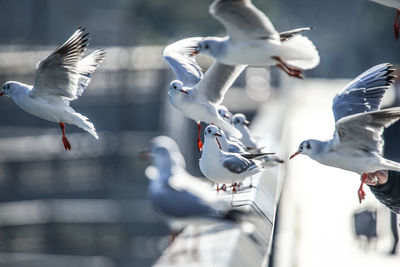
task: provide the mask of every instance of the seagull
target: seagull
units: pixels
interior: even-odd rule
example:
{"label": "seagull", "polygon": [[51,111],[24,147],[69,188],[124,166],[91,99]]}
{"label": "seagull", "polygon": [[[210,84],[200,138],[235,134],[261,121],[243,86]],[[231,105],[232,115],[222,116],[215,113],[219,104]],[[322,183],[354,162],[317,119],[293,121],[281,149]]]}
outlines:
{"label": "seagull", "polygon": [[254,138],[252,137],[249,129],[248,126],[250,126],[250,122],[247,120],[245,115],[241,113],[238,113],[232,116],[232,123],[236,129],[238,129],[242,134],[241,142],[248,148],[251,149],[255,149],[257,148],[257,144]]}
{"label": "seagull", "polygon": [[216,58],[219,62],[229,65],[247,64],[253,66],[270,66],[275,65],[290,76],[299,78],[303,78],[302,71],[316,67],[320,60],[318,51],[312,42],[307,37],[297,34],[314,28],[311,27],[301,28],[279,33],[275,29],[269,18],[252,4],[251,0],[215,0],[210,6],[209,10],[211,14],[225,26],[228,36],[222,37],[205,37],[199,44],[194,54],[199,53],[203,53]]}
{"label": "seagull", "polygon": [[[204,131],[204,145],[201,157],[199,161],[200,170],[204,174],[206,178],[217,184],[223,184],[230,183],[233,185],[243,181],[244,179],[264,170],[261,161],[256,159],[259,157],[274,153],[250,154],[244,154],[225,152],[220,149],[216,140],[217,137],[221,137],[217,127],[213,125],[208,125]],[[235,186],[233,191],[235,193]]]}
{"label": "seagull", "polygon": [[396,40],[399,38],[400,32],[400,0],[369,0],[371,1],[389,7],[395,8],[396,10],[396,15],[395,20],[393,25],[394,31],[394,36]]}
{"label": "seagull", "polygon": [[175,141],[166,136],[159,136],[151,140],[150,150],[150,154],[152,161],[152,165],[146,169],[146,174],[151,181],[148,190],[149,196],[152,203],[155,208],[164,218],[171,229],[173,238],[189,223],[193,224],[216,220],[231,220],[235,218],[230,215],[234,215],[232,208],[229,202],[217,197],[210,184],[200,179],[189,174],[185,169],[185,161]]}
{"label": "seagull", "polygon": [[382,155],[382,149],[384,142],[381,135],[384,129],[400,119],[400,109],[399,107],[380,110],[381,99],[392,82],[395,76],[390,75],[394,70],[391,64],[385,63],[373,67],[362,73],[348,84],[343,91],[335,96],[332,107],[335,119],[335,129],[333,138],[328,141],[321,141],[312,139],[303,141],[299,146],[297,151],[289,158],[291,159],[297,155],[303,154],[322,164],[358,173],[362,176],[362,181],[358,193],[360,204],[365,197],[363,186],[368,173],[373,173],[379,170],[389,170],[400,171],[400,164],[396,162],[385,159]]}
{"label": "seagull", "polygon": [[178,80],[174,80],[170,84],[168,92],[171,104],[180,111],[187,117],[197,122],[198,128],[198,132],[197,139],[199,151],[201,150],[202,144],[200,138],[201,128],[200,121],[216,125],[225,131],[235,136],[241,137],[240,132],[231,125],[218,116],[217,107],[222,101],[226,92],[239,75],[245,69],[245,65],[228,66],[215,61],[204,76],[200,67],[195,60],[195,57],[192,55],[202,37],[194,37],[178,41],[167,46],[164,51],[164,57],[174,72]]}
{"label": "seagull", "polygon": [[[221,137],[217,137],[217,140],[222,150],[226,152],[243,153],[247,153],[247,149],[245,145],[239,140],[234,137],[230,136],[229,133],[226,133],[222,130],[220,130]],[[223,119],[228,123],[231,124],[231,114],[228,109],[224,106],[223,105],[219,105],[217,109],[218,111],[219,116]]]}
{"label": "seagull", "polygon": [[91,75],[105,58],[105,51],[101,49],[96,50],[87,56],[83,57],[84,52],[88,44],[88,33],[84,33],[85,28],[78,28],[67,41],[48,56],[39,62],[36,67],[36,71],[35,82],[33,86],[14,81],[9,81],[4,84],[3,89],[0,95],[4,95],[11,97],[18,106],[28,113],[46,120],[58,123],[62,131],[62,140],[65,150],[71,150],[71,146],[65,134],[65,123],[72,124],[77,126],[90,133],[94,138],[99,139],[94,126],[88,119],[88,118],[77,112],[70,106],[70,101],[76,100],[83,92],[88,85],[91,79]]}

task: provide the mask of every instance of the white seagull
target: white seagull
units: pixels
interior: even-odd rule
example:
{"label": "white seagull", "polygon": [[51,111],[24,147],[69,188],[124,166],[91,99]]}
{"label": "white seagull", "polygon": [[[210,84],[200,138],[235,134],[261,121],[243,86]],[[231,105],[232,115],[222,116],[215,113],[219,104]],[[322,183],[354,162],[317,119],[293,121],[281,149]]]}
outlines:
{"label": "white seagull", "polygon": [[247,64],[253,66],[270,66],[275,65],[285,72],[289,75],[295,77],[302,78],[302,70],[312,69],[318,65],[320,60],[318,51],[314,45],[307,37],[300,35],[295,35],[300,32],[312,29],[310,28],[301,28],[281,33],[278,33],[269,19],[265,14],[254,6],[250,0],[216,0],[210,6],[209,12],[224,25],[229,36],[223,37],[207,37],[200,43],[195,53],[205,53],[215,58],[222,63],[230,65]]}
{"label": "white seagull", "polygon": [[[213,125],[208,125],[204,131],[204,145],[201,157],[199,161],[200,170],[204,174],[206,178],[216,183],[217,185],[221,183],[223,184],[230,183],[233,185],[243,181],[244,179],[264,170],[261,161],[257,160],[258,157],[274,153],[250,154],[244,154],[225,152],[220,149],[216,140],[216,137],[220,137],[221,135],[218,131],[217,127]],[[235,186],[234,191],[235,193]]]}
{"label": "white seagull", "polygon": [[66,150],[71,150],[71,146],[65,134],[65,123],[73,124],[81,128],[90,133],[94,138],[99,139],[94,126],[85,116],[76,112],[70,105],[70,101],[76,100],[83,92],[88,85],[91,79],[91,75],[105,58],[105,51],[101,49],[96,50],[87,56],[83,57],[84,52],[88,43],[88,33],[85,34],[83,28],[78,28],[70,38],[53,52],[37,64],[35,82],[33,86],[13,81],[6,82],[0,95],[4,94],[12,98],[17,105],[25,111],[33,115],[49,121],[59,123],[62,131],[62,142]]}
{"label": "white seagull", "polygon": [[399,38],[400,32],[400,0],[369,0],[371,1],[389,7],[395,8],[396,10],[396,15],[395,20],[393,25],[394,31],[394,36],[396,40]]}
{"label": "white seagull", "polygon": [[152,203],[155,208],[162,216],[165,219],[171,230],[173,238],[189,223],[199,223],[210,222],[213,220],[234,219],[230,203],[217,197],[210,184],[189,174],[185,169],[185,161],[175,141],[168,137],[164,136],[160,136],[152,139],[150,147],[150,154],[153,165],[146,169],[146,174],[151,180],[148,191]]}
{"label": "white seagull", "polygon": [[244,70],[245,65],[230,66],[222,64],[216,61],[212,65],[208,70],[204,76],[202,70],[195,60],[195,57],[192,55],[202,37],[194,37],[178,41],[167,46],[164,51],[164,57],[173,70],[178,80],[171,81],[169,88],[169,96],[171,104],[180,111],[187,117],[197,122],[198,128],[198,146],[201,151],[202,144],[200,138],[200,133],[201,129],[200,122],[203,121],[210,124],[212,123],[229,133],[239,137],[241,136],[240,132],[231,125],[218,116],[217,107],[222,101],[227,91],[239,75]]}
{"label": "white seagull", "polygon": [[301,142],[297,151],[289,158],[291,159],[299,154],[304,154],[322,164],[362,174],[362,182],[358,191],[360,203],[365,197],[365,193],[362,188],[364,182],[367,177],[366,173],[371,173],[381,170],[389,170],[400,171],[400,164],[396,162],[385,159],[382,155],[382,149],[384,142],[381,135],[384,129],[400,119],[400,107],[380,110],[380,104],[383,96],[393,81],[394,76],[390,75],[394,70],[390,64],[380,64],[369,69],[357,77],[346,86],[341,93],[335,96],[332,107],[335,119],[335,130],[333,139],[326,141],[321,141],[312,139]]}
{"label": "white seagull", "polygon": [[235,127],[237,129],[242,133],[242,138],[239,140],[249,149],[257,149],[258,147],[256,141],[251,135],[250,131],[248,127],[251,123],[247,120],[245,115],[241,113],[238,113],[232,116],[232,123]]}

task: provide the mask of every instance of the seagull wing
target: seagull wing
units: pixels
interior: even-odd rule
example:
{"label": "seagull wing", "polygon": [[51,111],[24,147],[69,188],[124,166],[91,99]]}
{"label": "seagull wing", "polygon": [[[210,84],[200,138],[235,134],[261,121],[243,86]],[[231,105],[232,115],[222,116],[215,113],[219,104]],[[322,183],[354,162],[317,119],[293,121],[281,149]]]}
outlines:
{"label": "seagull wing", "polygon": [[257,167],[256,163],[243,157],[233,154],[228,154],[222,163],[223,167],[227,169],[231,172],[236,174],[240,174],[246,171],[253,169]]}
{"label": "seagull wing", "polygon": [[265,14],[254,6],[250,0],[216,0],[210,5],[209,12],[224,25],[229,35],[232,40],[249,39],[268,39],[279,40],[279,35],[278,33],[269,19]]}
{"label": "seagull wing", "polygon": [[89,82],[91,73],[95,70],[103,59],[105,54],[103,50],[97,50],[82,60],[84,52],[88,43],[88,33],[84,33],[84,28],[78,28],[72,36],[67,41],[48,56],[39,62],[36,67],[36,72],[35,83],[30,95],[33,97],[39,96],[44,97],[54,96],[63,98],[69,101],[76,99],[83,91]]}
{"label": "seagull wing", "polygon": [[313,27],[302,27],[304,28],[299,28],[279,33],[281,42],[285,41],[289,39],[302,32],[307,31],[314,29]]}
{"label": "seagull wing", "polygon": [[394,76],[390,75],[394,70],[391,64],[385,63],[373,67],[362,73],[348,84],[341,93],[337,94],[334,98],[332,107],[335,119],[336,123],[342,118],[355,114],[379,110],[382,98],[388,88],[393,81]]}
{"label": "seagull wing", "polygon": [[217,105],[221,103],[226,93],[231,86],[243,70],[245,69],[246,65],[238,65],[232,66],[223,64],[215,61],[211,66],[206,73],[204,77],[195,87],[199,92],[206,96],[212,103]]}
{"label": "seagull wing", "polygon": [[367,152],[375,151],[382,154],[382,149],[384,142],[382,138],[382,135],[384,128],[388,127],[395,122],[400,119],[400,108],[398,107],[388,109],[356,114],[345,117],[336,122],[336,129],[335,142],[352,150],[361,150]]}
{"label": "seagull wing", "polygon": [[173,43],[167,46],[164,50],[164,58],[168,63],[174,72],[178,80],[182,81],[184,85],[188,87],[192,87],[196,85],[204,76],[201,68],[197,63],[192,53],[195,52],[198,44],[203,38],[199,37],[194,37],[190,38],[187,38]]}

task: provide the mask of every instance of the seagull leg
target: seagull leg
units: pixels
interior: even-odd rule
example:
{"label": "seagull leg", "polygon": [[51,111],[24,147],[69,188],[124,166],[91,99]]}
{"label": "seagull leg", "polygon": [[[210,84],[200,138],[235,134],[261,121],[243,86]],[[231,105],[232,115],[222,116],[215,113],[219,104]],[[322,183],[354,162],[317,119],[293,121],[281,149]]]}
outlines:
{"label": "seagull leg", "polygon": [[394,36],[396,40],[399,38],[400,30],[400,10],[398,9],[396,9],[396,15],[394,23]]}
{"label": "seagull leg", "polygon": [[203,144],[201,140],[201,125],[199,121],[197,124],[198,130],[197,139],[197,143],[199,152],[203,151],[202,150]]}
{"label": "seagull leg", "polygon": [[363,186],[367,177],[367,174],[365,173],[363,173],[361,179],[362,177],[362,181],[358,191],[358,194],[360,205],[361,203],[365,198],[365,194],[366,195],[363,189]]}
{"label": "seagull leg", "polygon": [[226,191],[226,184],[223,184],[221,188],[223,191]]}
{"label": "seagull leg", "polygon": [[233,194],[237,192],[236,188],[237,184],[236,182],[231,185],[232,187],[232,192]]}
{"label": "seagull leg", "polygon": [[276,65],[276,66],[287,74],[292,77],[296,77],[297,78],[303,79],[302,72],[301,70],[294,68],[291,67],[286,64],[281,58],[277,56],[273,56],[272,59],[276,60],[278,62]]}
{"label": "seagull leg", "polygon": [[71,150],[71,146],[65,134],[65,124],[63,122],[59,122],[60,127],[62,131],[62,140],[65,150],[71,151],[69,150]]}

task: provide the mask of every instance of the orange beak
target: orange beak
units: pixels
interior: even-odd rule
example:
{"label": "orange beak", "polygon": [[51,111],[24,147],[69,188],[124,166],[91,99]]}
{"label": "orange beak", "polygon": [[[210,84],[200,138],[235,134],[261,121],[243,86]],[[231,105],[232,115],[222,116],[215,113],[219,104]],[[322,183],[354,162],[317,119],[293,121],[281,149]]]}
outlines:
{"label": "orange beak", "polygon": [[249,126],[250,124],[250,122],[246,120],[245,122],[244,120],[244,125]]}
{"label": "orange beak", "polygon": [[199,54],[199,49],[198,51],[197,49],[193,51],[190,55],[190,56],[194,56],[198,54]]}
{"label": "orange beak", "polygon": [[181,89],[180,92],[187,94],[189,93],[185,90]]}
{"label": "orange beak", "polygon": [[291,155],[289,159],[291,159],[300,154],[300,152],[298,151],[296,152],[295,153]]}

